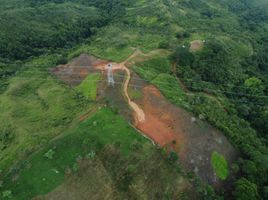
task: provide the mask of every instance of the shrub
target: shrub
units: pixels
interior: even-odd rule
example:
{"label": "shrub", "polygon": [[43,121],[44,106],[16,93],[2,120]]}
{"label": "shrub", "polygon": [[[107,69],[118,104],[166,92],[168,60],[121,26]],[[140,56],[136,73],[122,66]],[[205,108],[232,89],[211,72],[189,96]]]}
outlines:
{"label": "shrub", "polygon": [[52,149],[49,150],[49,151],[44,154],[44,158],[45,157],[49,159],[53,159],[53,157],[55,153],[56,152]]}
{"label": "shrub", "polygon": [[4,124],[0,129],[0,149],[3,150],[7,148],[11,143],[14,139],[15,138],[14,129],[10,124],[6,123],[4,123]]}
{"label": "shrub", "polygon": [[259,195],[257,189],[257,185],[256,185],[253,183],[244,178],[240,178],[235,184],[235,190],[233,194],[236,200],[255,200],[259,199]]}
{"label": "shrub", "polygon": [[2,194],[3,199],[11,199],[12,197],[12,191],[10,190],[5,190],[7,191],[3,191]]}

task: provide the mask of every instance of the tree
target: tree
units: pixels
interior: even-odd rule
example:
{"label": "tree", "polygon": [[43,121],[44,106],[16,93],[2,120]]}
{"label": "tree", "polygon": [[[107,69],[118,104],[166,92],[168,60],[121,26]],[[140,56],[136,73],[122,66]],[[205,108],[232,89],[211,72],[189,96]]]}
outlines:
{"label": "tree", "polygon": [[264,90],[265,88],[261,80],[255,77],[251,77],[251,78],[246,79],[244,83],[245,89],[246,87],[246,92],[250,95],[262,95],[264,94]]}
{"label": "tree", "polygon": [[53,159],[55,152],[53,149],[50,149],[49,151],[44,154],[44,158],[45,157],[49,159]]}
{"label": "tree", "polygon": [[12,126],[11,125],[11,124],[5,122],[1,125],[0,130],[0,150],[4,150],[6,148],[11,144],[15,137],[14,130]]}
{"label": "tree", "polygon": [[180,65],[183,66],[191,66],[194,61],[194,57],[192,53],[191,52],[190,53],[188,48],[178,47],[175,51],[171,57],[172,59]]}
{"label": "tree", "polygon": [[168,156],[168,158],[171,163],[174,163],[178,160],[178,156],[176,152],[172,151],[171,151]]}
{"label": "tree", "polygon": [[3,191],[2,194],[3,199],[11,199],[12,197],[12,191],[10,190],[5,190],[7,191]]}
{"label": "tree", "polygon": [[249,181],[245,178],[240,178],[235,184],[235,192],[234,190],[233,194],[236,200],[256,200],[260,199],[257,189],[257,185]]}
{"label": "tree", "polygon": [[195,55],[195,61],[192,66],[193,69],[201,76],[203,80],[215,83],[230,83],[231,78],[232,74],[231,71],[235,66],[236,68],[234,61],[233,63],[232,55],[226,44],[219,40],[214,38],[212,38],[207,41],[202,51],[201,51]]}

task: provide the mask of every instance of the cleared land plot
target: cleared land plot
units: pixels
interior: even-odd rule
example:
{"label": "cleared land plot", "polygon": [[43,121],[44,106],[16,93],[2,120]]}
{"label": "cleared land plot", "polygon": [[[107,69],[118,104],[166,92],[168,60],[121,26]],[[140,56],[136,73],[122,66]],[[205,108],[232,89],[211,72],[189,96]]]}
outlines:
{"label": "cleared land plot", "polygon": [[107,61],[101,60],[91,55],[86,54],[82,54],[78,57],[73,59],[72,61],[65,65],[60,65],[55,68],[54,68],[50,71],[58,78],[67,84],[73,86],[78,86],[88,75],[88,74],[97,72],[94,67],[101,64],[107,64]]}
{"label": "cleared land plot", "polygon": [[188,94],[184,92],[176,78],[169,74],[171,65],[164,59],[158,58],[141,63],[137,63],[133,68],[137,73],[150,83],[156,85],[159,89],[152,86],[141,87],[137,86],[139,81],[136,79],[132,79],[133,88],[131,89],[139,88],[143,95],[142,100],[137,100],[136,103],[144,110],[147,122],[138,124],[138,128],[161,146],[166,147],[169,149],[175,149],[178,153],[183,165],[188,169],[195,171],[204,181],[214,185],[219,185],[223,183],[218,177],[210,161],[212,153],[216,151],[224,155],[229,165],[234,161],[237,155],[236,151],[228,141],[224,134],[214,128],[207,123],[199,119],[195,116],[189,113],[183,109],[171,104],[169,101],[177,105],[190,109],[187,99]]}
{"label": "cleared land plot", "polygon": [[203,41],[199,40],[195,40],[191,42],[190,45],[190,50],[194,52],[200,50],[203,46]]}

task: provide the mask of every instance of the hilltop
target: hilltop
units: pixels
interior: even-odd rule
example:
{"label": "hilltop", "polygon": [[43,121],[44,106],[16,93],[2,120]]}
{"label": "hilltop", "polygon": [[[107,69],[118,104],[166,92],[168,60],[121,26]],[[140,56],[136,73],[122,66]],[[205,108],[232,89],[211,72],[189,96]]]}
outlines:
{"label": "hilltop", "polygon": [[[86,199],[90,196],[95,199],[266,199],[268,194],[268,126],[268,3],[264,0],[206,0],[150,0],[0,0],[0,149],[0,181],[1,199]],[[114,87],[107,84],[108,63],[113,64]]]}

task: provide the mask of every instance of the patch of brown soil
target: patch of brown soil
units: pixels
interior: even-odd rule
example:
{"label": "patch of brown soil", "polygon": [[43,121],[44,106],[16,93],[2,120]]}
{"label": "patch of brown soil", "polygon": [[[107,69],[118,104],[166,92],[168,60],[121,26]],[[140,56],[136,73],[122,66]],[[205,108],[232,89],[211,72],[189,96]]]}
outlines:
{"label": "patch of brown soil", "polygon": [[143,88],[143,99],[138,101],[137,102],[144,111],[146,118],[145,122],[137,124],[137,128],[161,146],[174,150],[178,153],[181,162],[184,167],[195,172],[204,181],[215,186],[219,186],[224,183],[218,179],[211,165],[211,155],[215,150],[224,156],[229,164],[229,166],[235,161],[237,154],[235,150],[222,133],[211,126],[207,123],[200,120],[184,110],[168,102],[158,89],[152,86],[147,86]]}
{"label": "patch of brown soil", "polygon": [[191,42],[190,50],[194,52],[200,50],[202,48],[203,44],[204,43],[200,40],[195,40]]}
{"label": "patch of brown soil", "polygon": [[178,150],[179,146],[183,141],[182,134],[176,133],[174,129],[172,116],[165,112],[165,110],[160,106],[154,105],[158,102],[154,102],[154,99],[159,100],[164,100],[164,98],[161,94],[155,87],[151,86],[146,86],[143,90],[144,97],[142,101],[142,105],[146,118],[144,122],[139,122],[136,127],[141,130],[145,134],[158,144],[163,147],[171,146],[177,150]]}
{"label": "patch of brown soil", "polygon": [[81,54],[80,56],[74,59],[69,63],[65,65],[60,65],[50,71],[56,76],[56,77],[63,81],[67,84],[73,86],[79,85],[87,76],[90,72],[94,72],[96,71],[95,66],[97,66],[101,64],[103,64],[103,65],[108,63],[107,61],[101,60],[91,55],[85,54]]}

